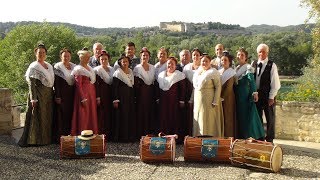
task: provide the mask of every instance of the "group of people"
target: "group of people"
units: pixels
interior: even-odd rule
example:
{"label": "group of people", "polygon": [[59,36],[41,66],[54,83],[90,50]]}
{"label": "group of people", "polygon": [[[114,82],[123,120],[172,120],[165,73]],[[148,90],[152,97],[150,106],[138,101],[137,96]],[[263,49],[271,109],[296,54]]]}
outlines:
{"label": "group of people", "polygon": [[[84,130],[91,130],[96,134],[106,134],[109,141],[120,142],[133,142],[139,140],[142,135],[162,133],[179,135],[178,142],[182,142],[185,135],[195,136],[208,135],[219,137],[253,138],[272,142],[274,138],[275,118],[275,97],[280,87],[279,77],[276,64],[268,59],[269,47],[265,44],[260,44],[257,48],[258,60],[248,65],[248,53],[244,48],[240,48],[237,53],[238,66],[234,68],[233,57],[229,52],[225,51],[222,43],[215,46],[217,58],[213,59],[207,54],[196,48],[191,51],[185,49],[180,52],[180,62],[174,57],[169,57],[168,49],[161,47],[157,55],[158,61],[155,65],[149,64],[150,54],[149,50],[145,47],[139,52],[140,58],[135,55],[136,48],[134,42],[129,42],[126,46],[125,53],[111,66],[109,62],[111,58],[109,53],[103,49],[103,45],[99,43],[93,44],[93,57],[87,47],[77,52],[80,62],[77,66],[71,62],[71,51],[63,48],[60,52],[61,61],[53,66],[46,62],[47,49],[44,44],[39,44],[34,51],[37,60],[32,62],[26,72],[26,77],[29,87],[28,105],[24,130],[23,134],[18,144],[22,146],[45,145],[58,142],[61,135],[78,135]],[[267,132],[264,131],[262,118],[263,110],[267,121]]]}

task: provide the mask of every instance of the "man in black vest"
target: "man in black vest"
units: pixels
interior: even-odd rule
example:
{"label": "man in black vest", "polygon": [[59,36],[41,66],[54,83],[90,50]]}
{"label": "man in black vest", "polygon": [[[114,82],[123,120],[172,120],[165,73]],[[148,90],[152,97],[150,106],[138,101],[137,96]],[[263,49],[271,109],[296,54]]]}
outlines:
{"label": "man in black vest", "polygon": [[259,99],[256,103],[257,108],[259,115],[262,121],[262,116],[263,112],[264,112],[267,123],[266,141],[272,142],[275,137],[275,98],[279,89],[281,87],[277,68],[276,64],[271,60],[268,59],[269,47],[265,44],[260,44],[257,48],[258,60],[253,62],[252,65],[255,69],[255,73],[254,76],[256,81],[256,85],[258,90],[258,95]]}
{"label": "man in black vest", "polygon": [[185,65],[189,64],[191,60],[191,54],[189,50],[185,49],[183,49],[179,54],[180,59],[180,63],[176,65],[176,70],[178,70],[182,72]]}
{"label": "man in black vest", "polygon": [[100,65],[99,57],[103,49],[103,45],[99,42],[96,42],[93,46],[93,51],[94,55],[91,57],[90,58],[88,65],[92,67],[92,68],[96,67]]}

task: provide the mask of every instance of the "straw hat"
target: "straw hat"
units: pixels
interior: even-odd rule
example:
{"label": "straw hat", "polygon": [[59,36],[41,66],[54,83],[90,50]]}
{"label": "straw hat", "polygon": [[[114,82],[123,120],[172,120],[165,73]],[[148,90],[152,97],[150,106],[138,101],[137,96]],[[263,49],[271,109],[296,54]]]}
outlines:
{"label": "straw hat", "polygon": [[96,136],[97,135],[94,135],[92,130],[84,130],[80,133],[82,134],[78,136],[79,139],[86,140],[94,139]]}

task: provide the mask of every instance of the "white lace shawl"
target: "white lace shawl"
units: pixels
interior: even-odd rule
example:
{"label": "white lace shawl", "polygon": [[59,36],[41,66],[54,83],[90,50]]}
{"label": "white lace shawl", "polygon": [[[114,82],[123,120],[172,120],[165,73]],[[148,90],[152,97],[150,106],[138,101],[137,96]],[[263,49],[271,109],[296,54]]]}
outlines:
{"label": "white lace shawl", "polygon": [[219,70],[218,70],[221,76],[221,83],[222,85],[232,77],[235,76],[236,73],[234,69],[232,68],[228,68],[228,69],[224,71],[224,68],[223,68]]}
{"label": "white lace shawl", "polygon": [[238,80],[242,79],[247,73],[254,73],[254,68],[249,64],[245,64],[241,66],[239,64],[236,68],[236,76]]}
{"label": "white lace shawl", "polygon": [[171,76],[167,76],[167,72],[166,71],[162,71],[158,76],[158,78],[159,88],[165,91],[169,90],[172,85],[184,79],[185,79],[185,74],[177,70],[175,70],[175,71]]}
{"label": "white lace shawl", "polygon": [[71,75],[71,71],[73,70],[76,65],[75,64],[70,62],[71,70],[69,70],[64,66],[63,62],[59,62],[54,65],[54,74],[64,79],[68,84],[68,85],[72,86],[74,83],[74,76]]}
{"label": "white lace shawl", "polygon": [[25,75],[26,77],[27,82],[30,83],[30,78],[34,78],[40,80],[43,85],[47,87],[53,87],[54,83],[54,74],[52,65],[46,62],[43,62],[47,65],[48,69],[46,69],[37,61],[35,61],[31,63],[28,68]]}
{"label": "white lace shawl", "polygon": [[196,69],[198,70],[194,73],[193,80],[193,85],[196,90],[200,90],[206,82],[215,78],[220,78],[219,72],[214,68],[211,68],[207,70],[202,70],[204,69],[200,67],[200,68]]}
{"label": "white lace shawl", "polygon": [[114,70],[113,69],[111,66],[107,66],[107,67],[109,70],[109,72],[106,71],[102,66],[103,65],[100,65],[94,68],[94,70],[95,74],[99,76],[103,81],[109,85],[113,84],[112,83]]}
{"label": "white lace shawl", "polygon": [[120,68],[119,68],[114,72],[113,77],[116,77],[117,78],[126,84],[127,86],[132,87],[133,87],[134,83],[134,78],[133,73],[131,69],[129,69],[129,74],[127,74]]}
{"label": "white lace shawl", "polygon": [[143,80],[145,84],[149,85],[153,84],[155,77],[155,69],[153,65],[149,64],[148,63],[149,67],[149,71],[146,71],[141,64],[139,64],[134,68],[133,72],[134,76],[138,77]]}
{"label": "white lace shawl", "polygon": [[187,79],[192,83],[193,83],[193,76],[196,70],[193,70],[193,63],[188,63],[190,64],[185,65],[183,69],[183,73],[185,73]]}
{"label": "white lace shawl", "polygon": [[71,73],[71,75],[76,76],[74,75],[79,75],[86,76],[90,78],[90,83],[93,84],[94,84],[96,80],[96,76],[92,67],[88,66],[90,70],[90,71],[83,67],[84,66],[79,65],[75,66],[75,67]]}

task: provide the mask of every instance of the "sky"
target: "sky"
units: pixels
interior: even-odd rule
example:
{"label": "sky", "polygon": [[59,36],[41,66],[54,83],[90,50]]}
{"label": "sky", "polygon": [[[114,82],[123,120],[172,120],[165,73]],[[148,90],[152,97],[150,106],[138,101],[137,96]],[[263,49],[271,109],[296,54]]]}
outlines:
{"label": "sky", "polygon": [[209,22],[220,22],[226,24],[238,24],[243,27],[247,27],[254,24],[256,25],[263,24],[283,26],[292,25],[303,24],[307,18],[309,9],[305,7],[300,7],[300,0],[157,0],[159,1],[151,0],[50,0],[46,1],[40,0],[6,0],[0,2],[0,22],[35,21],[62,22],[99,28],[118,27],[130,28],[133,27],[158,26],[160,22],[166,22],[177,21],[198,23]]}

